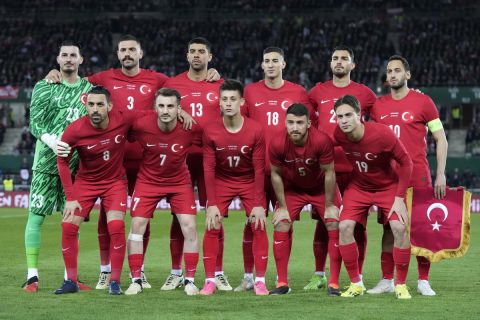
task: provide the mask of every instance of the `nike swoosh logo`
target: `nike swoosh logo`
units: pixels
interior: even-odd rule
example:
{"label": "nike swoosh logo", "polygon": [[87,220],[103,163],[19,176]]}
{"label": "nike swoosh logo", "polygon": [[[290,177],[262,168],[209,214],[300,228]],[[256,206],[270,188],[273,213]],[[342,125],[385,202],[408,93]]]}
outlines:
{"label": "nike swoosh logo", "polygon": [[182,99],[188,96],[188,93],[187,95],[181,96],[181,100]]}
{"label": "nike swoosh logo", "polygon": [[192,205],[191,207],[192,209],[196,209],[196,206]]}
{"label": "nike swoosh logo", "polygon": [[124,203],[120,203],[120,206],[126,206],[126,204]]}
{"label": "nike swoosh logo", "polygon": [[326,103],[330,101],[330,99],[328,100],[321,100],[321,104],[322,104]]}
{"label": "nike swoosh logo", "polygon": [[257,107],[262,105],[266,102],[261,102],[263,103],[255,103],[255,107]]}
{"label": "nike swoosh logo", "polygon": [[210,257],[206,256],[208,257],[203,257],[203,260],[210,259],[212,258]]}
{"label": "nike swoosh logo", "polygon": [[339,245],[338,244],[334,244],[335,247],[339,247]]}
{"label": "nike swoosh logo", "polygon": [[119,245],[121,246],[116,247],[118,246],[114,246],[114,249],[117,250],[123,247],[125,245]]}
{"label": "nike swoosh logo", "polygon": [[189,269],[186,271],[190,272],[194,272],[197,270],[195,269]]}
{"label": "nike swoosh logo", "polygon": [[216,150],[219,151],[226,149],[224,148],[218,148],[217,146]]}
{"label": "nike swoosh logo", "polygon": [[295,161],[296,160],[291,160],[285,159],[284,161],[288,163]]}
{"label": "nike swoosh logo", "polygon": [[146,146],[149,147],[155,146],[155,144],[151,144],[147,143]]}
{"label": "nike swoosh logo", "polygon": [[121,88],[124,86],[114,86],[113,89],[116,90]]}
{"label": "nike swoosh logo", "polygon": [[389,116],[387,115],[383,115],[379,118],[382,119],[383,119]]}
{"label": "nike swoosh logo", "polygon": [[91,145],[87,146],[88,151],[89,150],[95,147],[97,144],[93,145],[89,146]]}
{"label": "nike swoosh logo", "polygon": [[261,257],[263,261],[264,260],[268,258],[268,256],[263,256]]}
{"label": "nike swoosh logo", "polygon": [[277,245],[282,243],[285,241],[274,241],[274,244]]}
{"label": "nike swoosh logo", "polygon": [[64,252],[68,250],[69,249],[71,248],[69,247],[65,248],[62,248],[62,252]]}

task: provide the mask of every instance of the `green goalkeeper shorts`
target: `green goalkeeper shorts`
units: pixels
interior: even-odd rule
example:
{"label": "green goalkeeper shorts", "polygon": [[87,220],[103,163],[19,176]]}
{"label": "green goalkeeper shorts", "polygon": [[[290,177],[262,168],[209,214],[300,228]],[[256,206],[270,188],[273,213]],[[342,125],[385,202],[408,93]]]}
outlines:
{"label": "green goalkeeper shorts", "polygon": [[29,199],[29,212],[32,214],[40,215],[44,216],[52,214],[54,210],[62,212],[65,204],[65,194],[59,176],[35,171],[33,173]]}

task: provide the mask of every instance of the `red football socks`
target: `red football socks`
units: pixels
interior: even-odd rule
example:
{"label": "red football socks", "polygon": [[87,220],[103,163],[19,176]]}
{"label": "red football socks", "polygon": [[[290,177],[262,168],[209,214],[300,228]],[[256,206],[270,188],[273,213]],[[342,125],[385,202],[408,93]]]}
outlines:
{"label": "red football socks", "polygon": [[224,230],[223,225],[221,225],[218,236],[218,250],[216,262],[215,271],[223,271],[223,264],[224,244]]}
{"label": "red football socks", "polygon": [[420,256],[417,256],[416,259],[417,259],[418,269],[418,280],[427,280],[428,282],[429,276],[430,265],[430,261],[424,257]]}
{"label": "red football socks", "polygon": [[129,254],[128,257],[129,266],[132,278],[141,278],[141,269],[143,262],[143,254]]}
{"label": "red football socks", "polygon": [[356,242],[352,242],[352,243],[344,245],[340,245],[339,247],[342,259],[343,259],[347,272],[352,283],[356,283],[362,281],[359,275],[358,264],[358,258],[359,254],[358,249]]}
{"label": "red football socks", "polygon": [[[329,233],[326,228],[323,222],[317,221],[315,229],[313,243],[313,251],[315,259],[315,272],[325,272],[325,267],[327,258],[327,254],[329,250],[329,236],[328,238]],[[337,236],[337,242],[338,240],[338,234]]]}
{"label": "red football socks", "polygon": [[367,243],[367,234],[366,229],[363,228],[363,226],[357,223],[354,230],[354,237],[358,247],[359,254],[358,265],[359,269],[359,273],[362,274],[363,270],[363,266],[365,259],[366,255]]}
{"label": "red football socks", "polygon": [[274,241],[273,248],[274,256],[276,264],[278,279],[278,283],[283,283],[288,284],[288,265],[291,247],[291,239],[290,232],[282,232],[274,231]]}
{"label": "red football socks", "polygon": [[342,257],[340,253],[339,244],[339,229],[333,230],[328,231],[328,254],[330,257],[330,270],[329,285],[339,285],[339,278],[342,260]]}
{"label": "red football socks", "polygon": [[215,278],[215,269],[219,247],[219,236],[220,230],[213,229],[211,230],[205,230],[203,242],[203,260],[206,278]]}
{"label": "red football socks", "polygon": [[408,272],[409,264],[410,262],[411,248],[402,249],[394,246],[393,251],[393,257],[395,265],[396,273],[396,278],[395,285],[400,284],[405,284]]}
{"label": "red football socks", "polygon": [[67,278],[75,282],[79,281],[78,280],[78,272],[77,268],[78,258],[78,241],[77,234],[80,227],[76,225],[68,222],[62,222],[62,252],[65,266],[67,274]]}
{"label": "red football socks", "polygon": [[104,209],[101,205],[100,209],[97,228],[98,232],[98,239],[100,251],[100,261],[101,265],[106,265],[110,264],[110,237],[108,233],[106,214]]}
{"label": "red football socks", "polygon": [[254,224],[252,224],[251,228],[253,232],[253,243],[252,248],[254,259],[255,269],[256,273],[256,277],[264,277],[266,272],[268,261],[268,237],[265,227],[262,231],[260,228],[256,229]]}
{"label": "red football socks", "polygon": [[[250,223],[246,223],[244,227],[242,246],[243,257],[244,267],[244,273],[253,273],[254,265],[253,243],[254,239],[254,234]],[[268,245],[268,238],[267,240],[267,247]],[[267,250],[268,252],[268,247]]]}
{"label": "red football socks", "polygon": [[111,280],[115,281],[120,282],[121,274],[123,266],[123,262],[125,257],[126,248],[125,229],[125,225],[123,220],[113,220],[108,223],[108,229],[110,237],[110,250],[111,272]]}
{"label": "red football socks", "polygon": [[381,255],[381,263],[382,275],[383,279],[388,279],[390,280],[394,278],[394,270],[395,266],[394,261],[393,254],[389,252],[382,252]]}
{"label": "red football socks", "polygon": [[194,278],[195,276],[197,266],[199,258],[199,256],[198,252],[186,252],[184,253],[185,271],[185,276],[188,278]]}

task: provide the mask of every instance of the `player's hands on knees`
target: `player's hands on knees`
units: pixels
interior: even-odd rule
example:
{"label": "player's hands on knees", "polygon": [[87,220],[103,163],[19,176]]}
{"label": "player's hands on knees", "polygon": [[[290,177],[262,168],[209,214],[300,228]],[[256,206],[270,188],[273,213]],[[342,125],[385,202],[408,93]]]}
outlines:
{"label": "player's hands on knees", "polygon": [[71,147],[66,143],[60,140],[57,140],[56,152],[55,152],[58,156],[63,157],[68,157],[71,151]]}
{"label": "player's hands on knees", "polygon": [[219,73],[216,69],[212,68],[211,68],[207,70],[206,81],[209,82],[215,82],[221,79],[221,77]]}
{"label": "player's hands on knees", "polygon": [[250,223],[254,223],[255,230],[259,228],[260,225],[260,229],[263,230],[265,229],[266,220],[266,216],[265,209],[262,207],[254,207],[251,212],[250,217]]}
{"label": "player's hands on knees", "polygon": [[182,111],[178,113],[178,120],[183,123],[183,129],[187,130],[191,130],[192,127],[194,123],[197,124],[197,123],[190,114],[189,114],[183,110],[180,110]]}
{"label": "player's hands on knees", "polygon": [[53,69],[49,71],[49,72],[45,78],[45,81],[50,84],[56,83],[60,83],[63,79],[61,74],[59,70]]}
{"label": "player's hands on knees", "polygon": [[63,217],[62,221],[66,221],[70,222],[72,219],[74,215],[75,210],[78,209],[79,209],[81,212],[82,208],[77,200],[72,200],[74,201],[66,201],[65,207],[63,213]]}
{"label": "player's hands on knees", "polygon": [[388,219],[390,218],[394,211],[396,213],[399,218],[400,222],[403,224],[408,224],[408,214],[406,206],[403,198],[399,197],[395,197],[394,203],[393,204],[388,215]]}
{"label": "player's hands on knees", "polygon": [[273,225],[275,226],[283,220],[287,220],[290,224],[291,221],[289,213],[286,207],[279,207],[279,208],[275,210],[272,221]]}
{"label": "player's hands on knees", "polygon": [[339,219],[339,208],[334,205],[330,205],[325,208],[325,212],[324,217],[326,219],[333,219],[338,221]]}
{"label": "player's hands on knees", "polygon": [[446,179],[445,174],[437,174],[434,186],[434,194],[435,198],[440,199],[440,200],[444,198],[446,193]]}
{"label": "player's hands on knees", "polygon": [[221,214],[217,206],[209,206],[206,211],[206,224],[207,230],[211,230],[218,226],[222,218]]}

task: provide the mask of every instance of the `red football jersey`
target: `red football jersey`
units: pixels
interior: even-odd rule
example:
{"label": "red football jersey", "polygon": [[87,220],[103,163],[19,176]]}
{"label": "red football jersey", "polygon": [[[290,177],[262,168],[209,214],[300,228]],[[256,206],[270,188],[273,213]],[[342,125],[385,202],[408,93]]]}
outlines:
{"label": "red football jersey", "polygon": [[238,132],[234,133],[228,132],[223,123],[222,119],[213,122],[204,129],[203,140],[203,145],[204,155],[203,159],[205,179],[205,184],[207,188],[207,194],[208,202],[211,206],[216,203],[215,186],[215,179],[222,180],[230,184],[239,186],[243,184],[248,186],[255,182],[255,188],[251,190],[255,195],[258,205],[263,206],[265,153],[265,139],[260,125],[254,121],[244,117],[244,122],[242,127]]}
{"label": "red football jersey", "polygon": [[328,135],[312,127],[308,131],[307,141],[303,147],[297,146],[291,141],[285,128],[280,134],[273,138],[269,146],[270,162],[274,165],[282,169],[282,178],[285,189],[288,189],[319,192],[324,190],[324,173],[320,167],[321,164],[325,165],[334,161],[333,144]]}
{"label": "red football jersey", "polygon": [[[375,102],[376,100],[376,95],[371,89],[364,85],[353,81],[346,87],[337,87],[334,85],[332,80],[322,83],[318,83],[313,87],[309,93],[309,99],[318,116],[318,128],[319,128],[329,134],[332,139],[337,124],[336,117],[334,110],[334,103],[341,97],[348,94],[354,96],[359,100],[363,114],[369,111]],[[351,172],[352,168],[345,155],[340,147],[335,147],[335,172]]]}
{"label": "red football jersey", "polygon": [[143,157],[137,177],[137,183],[147,184],[151,184],[153,189],[157,185],[166,186],[191,185],[191,178],[186,163],[186,157],[188,149],[192,145],[201,145],[202,141],[202,132],[199,126],[194,125],[191,130],[184,130],[181,123],[177,123],[176,128],[170,132],[161,131],[158,126],[156,113],[138,119],[134,121],[128,140],[131,141],[138,141],[143,149]]}
{"label": "red football jersey", "polygon": [[394,100],[390,94],[382,97],[377,100],[370,112],[372,120],[389,126],[404,145],[410,156],[414,166],[409,186],[422,186],[431,185],[431,179],[426,150],[427,150],[426,137],[428,130],[427,123],[431,121],[439,118],[439,113],[432,99],[427,95],[410,90],[406,97],[400,100]]}
{"label": "red football jersey", "polygon": [[188,112],[199,125],[203,127],[210,122],[218,120],[221,116],[219,101],[219,89],[224,79],[215,82],[199,81],[199,82],[191,80],[188,76],[188,72],[184,72],[166,81],[164,87],[175,89],[181,94],[181,104],[184,111]]}
{"label": "red football jersey", "polygon": [[[242,114],[258,122],[263,128],[265,136],[267,150],[272,139],[284,131],[286,118],[286,111],[291,104],[296,103],[301,103],[307,106],[309,110],[312,122],[316,123],[316,119],[313,108],[311,107],[306,90],[301,86],[285,80],[283,86],[277,89],[272,89],[266,86],[264,80],[247,85],[244,90],[245,104],[242,108]],[[270,175],[270,166],[269,155],[267,151],[266,158],[266,173]]]}
{"label": "red football jersey", "polygon": [[127,113],[119,111],[113,111],[109,113],[109,123],[106,129],[97,129],[93,127],[88,116],[84,116],[70,124],[65,130],[62,136],[62,140],[71,146],[72,150],[69,157],[57,157],[57,163],[60,177],[68,200],[74,199],[72,193],[72,180],[69,165],[69,161],[74,149],[78,152],[80,163],[75,179],[97,184],[109,184],[112,180],[125,179],[125,171],[123,166],[125,138],[129,130],[134,119],[139,116],[138,113]]}
{"label": "red football jersey", "polygon": [[[162,73],[157,72],[141,68],[139,74],[131,77],[124,74],[121,69],[110,69],[89,76],[88,79],[91,83],[105,87],[110,93],[114,110],[126,111],[137,110],[148,110],[153,109],[155,93],[163,86],[168,77]],[[127,143],[125,150],[127,159],[133,160],[137,159],[140,160],[142,151],[140,146],[136,144]]]}
{"label": "red football jersey", "polygon": [[[364,135],[361,140],[353,142],[345,135],[338,126],[334,133],[335,142],[342,147],[348,159],[353,167],[353,172],[352,179],[350,183],[362,190],[371,192],[386,190],[394,185],[398,185],[396,195],[404,198],[412,170],[412,162],[402,143],[393,133],[389,128],[381,124],[370,122],[364,123],[365,128]],[[394,159],[398,164],[395,170],[392,164]]]}

